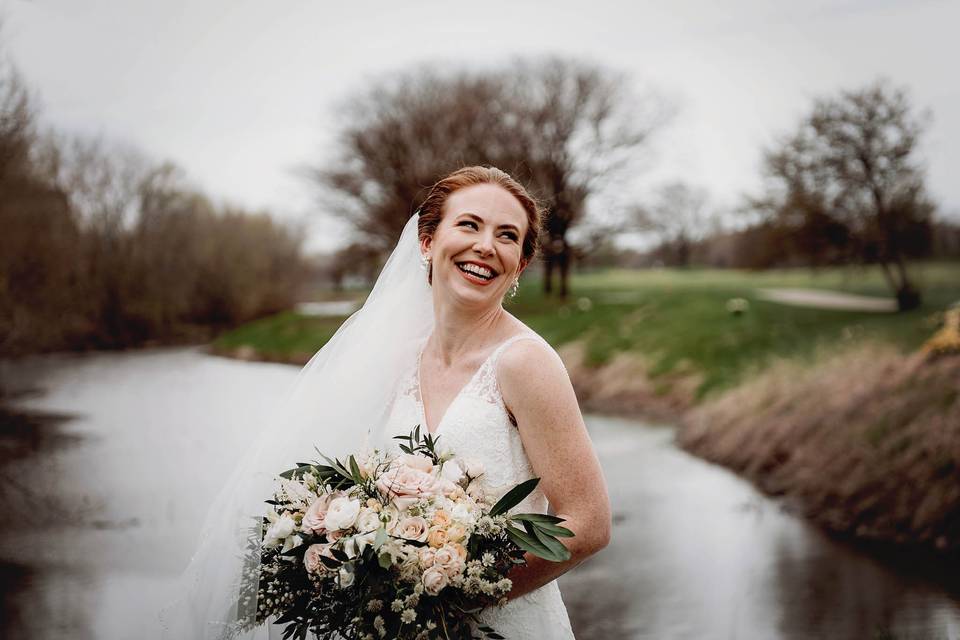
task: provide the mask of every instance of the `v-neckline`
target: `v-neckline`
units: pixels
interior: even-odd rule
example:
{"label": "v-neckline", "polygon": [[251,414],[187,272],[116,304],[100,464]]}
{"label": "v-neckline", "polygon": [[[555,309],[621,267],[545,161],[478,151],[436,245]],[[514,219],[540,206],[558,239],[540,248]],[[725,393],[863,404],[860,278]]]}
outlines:
{"label": "v-neckline", "polygon": [[436,426],[435,430],[431,432],[426,415],[426,410],[422,394],[421,371],[422,355],[426,348],[426,341],[420,350],[417,357],[416,368],[416,398],[420,413],[420,418],[427,433],[432,436],[436,436],[440,431],[450,410],[464,392],[479,374],[483,368],[500,348],[519,334],[515,334],[497,345],[477,368],[468,380],[464,383],[444,410]]}

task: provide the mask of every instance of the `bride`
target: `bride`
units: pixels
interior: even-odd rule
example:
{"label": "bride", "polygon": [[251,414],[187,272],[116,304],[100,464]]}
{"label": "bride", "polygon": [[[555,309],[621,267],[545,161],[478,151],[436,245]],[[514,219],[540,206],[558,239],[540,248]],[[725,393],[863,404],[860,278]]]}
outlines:
{"label": "bride", "polygon": [[541,479],[536,489],[516,509],[522,512],[554,512],[576,536],[562,539],[572,557],[566,562],[551,562],[526,553],[526,563],[509,573],[513,586],[505,606],[482,611],[482,621],[510,640],[574,638],[555,579],[609,543],[611,520],[607,488],[564,365],[550,345],[503,308],[503,300],[536,253],[541,211],[525,189],[504,171],[490,167],[466,167],[445,176],[432,187],[418,214],[411,218],[368,299],[303,370],[278,427],[265,429],[212,507],[196,554],[176,589],[178,598],[161,613],[166,638],[280,638],[280,626],[237,634],[237,623],[252,618],[256,605],[235,591],[242,571],[257,570],[238,561],[251,539],[230,534],[240,520],[261,511],[275,474],[316,448],[338,455],[370,446],[389,447],[391,435],[410,432],[414,425],[438,437],[440,448],[456,451],[483,465],[486,487],[496,495],[533,476]]}

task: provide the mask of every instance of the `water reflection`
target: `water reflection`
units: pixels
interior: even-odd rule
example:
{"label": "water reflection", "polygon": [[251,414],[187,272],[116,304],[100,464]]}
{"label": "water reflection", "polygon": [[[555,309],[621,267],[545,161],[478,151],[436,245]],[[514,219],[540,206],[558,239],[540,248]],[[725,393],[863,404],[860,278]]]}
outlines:
{"label": "water reflection", "polygon": [[[142,622],[153,617],[160,594],[186,564],[203,510],[253,431],[269,421],[297,369],[281,365],[243,363],[212,357],[190,348],[112,355],[43,358],[0,366],[0,378],[9,387],[41,386],[46,393],[22,398],[14,405],[21,420],[0,426],[3,484],[1,491],[19,517],[8,518],[0,537],[0,578],[4,585],[2,637],[143,639]],[[760,495],[736,476],[675,449],[672,430],[593,416],[587,421],[607,475],[615,513],[615,532],[610,547],[560,580],[578,638],[738,639],[959,637],[960,607],[955,599],[921,573],[892,568],[821,534]],[[17,439],[31,444],[8,448]]]}

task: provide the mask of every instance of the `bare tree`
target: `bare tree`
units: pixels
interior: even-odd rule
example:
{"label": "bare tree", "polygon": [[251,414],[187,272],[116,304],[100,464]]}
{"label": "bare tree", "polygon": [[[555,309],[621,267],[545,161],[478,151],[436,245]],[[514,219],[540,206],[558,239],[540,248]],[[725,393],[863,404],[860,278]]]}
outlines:
{"label": "bare tree", "polygon": [[768,181],[767,194],[753,203],[783,224],[815,234],[821,240],[846,249],[848,258],[879,264],[901,310],[913,309],[920,304],[920,294],[908,276],[906,259],[924,253],[930,247],[930,223],[934,207],[925,192],[923,171],[916,157],[917,142],[924,129],[925,118],[913,116],[906,92],[879,81],[867,87],[816,101],[812,113],[802,121],[797,131],[765,154],[764,166]]}
{"label": "bare tree", "polygon": [[559,275],[559,295],[564,298],[568,294],[569,271],[575,251],[569,239],[569,231],[586,216],[590,198],[600,193],[627,170],[635,167],[633,163],[646,146],[651,136],[670,117],[666,102],[652,93],[636,94],[625,76],[593,64],[562,58],[550,58],[531,62],[521,62],[508,77],[517,115],[508,135],[515,144],[518,164],[527,168],[532,185],[549,210],[542,240],[544,264],[544,292],[553,292],[553,274]]}
{"label": "bare tree", "polygon": [[714,230],[715,217],[708,207],[708,195],[705,189],[677,181],[662,185],[657,189],[655,199],[651,205],[637,207],[634,211],[634,224],[642,231],[652,232],[659,237],[662,251],[670,254],[670,264],[683,267],[689,266],[694,244]]}
{"label": "bare tree", "polygon": [[641,99],[632,95],[624,78],[595,65],[553,58],[531,62],[517,62],[501,69],[479,72],[441,72],[423,68],[384,80],[351,99],[342,110],[345,123],[339,138],[339,154],[332,168],[314,169],[310,175],[331,197],[325,204],[349,221],[362,238],[385,250],[394,242],[408,216],[425,196],[425,189],[444,173],[469,164],[489,164],[501,167],[529,185],[549,210],[544,230],[545,290],[553,291],[553,274],[560,274],[560,295],[567,295],[569,266],[574,252],[568,238],[568,231],[585,217],[588,199],[607,186],[617,173],[625,170],[655,128],[665,121],[663,103],[651,94]]}

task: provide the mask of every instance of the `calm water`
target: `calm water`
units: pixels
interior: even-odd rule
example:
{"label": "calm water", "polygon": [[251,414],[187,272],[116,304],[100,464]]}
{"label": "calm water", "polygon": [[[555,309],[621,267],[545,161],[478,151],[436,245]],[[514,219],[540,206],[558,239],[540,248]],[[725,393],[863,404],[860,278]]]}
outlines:
{"label": "calm water", "polygon": [[[30,412],[28,417],[8,417],[0,432],[0,500],[6,508],[4,531],[0,536],[0,576],[5,588],[0,613],[1,637],[101,639],[143,638],[140,621],[153,616],[158,595],[186,564],[206,500],[211,498],[250,434],[272,416],[273,404],[293,380],[296,369],[281,365],[243,363],[208,356],[192,348],[107,355],[44,358],[0,366],[3,383],[32,394],[19,397],[14,407]],[[790,515],[735,476],[675,449],[671,429],[591,416],[588,425],[607,474],[616,518],[612,545],[561,579],[561,588],[579,639],[653,638],[662,639],[960,638],[960,600],[907,566],[897,571],[826,537]]]}

